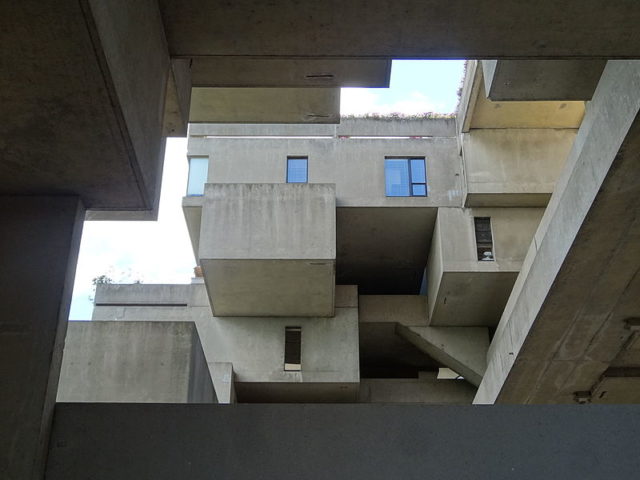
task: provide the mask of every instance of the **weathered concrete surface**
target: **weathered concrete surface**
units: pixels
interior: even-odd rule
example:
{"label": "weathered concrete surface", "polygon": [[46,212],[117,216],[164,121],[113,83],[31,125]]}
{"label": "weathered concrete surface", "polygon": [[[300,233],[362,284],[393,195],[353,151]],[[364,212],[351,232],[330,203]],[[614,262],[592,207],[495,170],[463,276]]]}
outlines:
{"label": "weathered concrete surface", "polygon": [[331,137],[346,136],[389,137],[455,137],[456,133],[455,118],[396,119],[388,118],[354,118],[348,117],[342,117],[339,124],[334,125],[276,124],[255,124],[249,125],[227,124],[195,124],[190,126],[189,135],[189,150],[195,152],[198,147],[198,137],[207,136],[270,136],[327,136]]}
{"label": "weathered concrete surface", "polygon": [[168,77],[164,110],[163,131],[163,135],[169,137],[183,137],[187,136],[187,132],[191,94],[192,82],[191,61],[188,59],[171,59],[171,67]]}
{"label": "weathered concrete surface", "polygon": [[96,306],[104,305],[117,306],[171,305],[178,306],[187,306],[192,293],[192,286],[189,284],[99,284],[96,289],[94,300]]}
{"label": "weathered concrete surface", "polygon": [[418,295],[359,295],[359,321],[364,323],[390,322],[410,326],[427,325],[428,307],[426,296]]}
{"label": "weathered concrete surface", "polygon": [[542,128],[575,129],[579,127],[584,115],[584,101],[541,101],[531,102],[523,101],[495,102],[488,99],[486,95],[481,64],[475,61],[469,61],[467,65],[467,74],[464,81],[461,98],[458,106],[457,119],[458,131],[466,133],[472,129],[529,128],[538,129]]}
{"label": "weathered concrete surface", "polygon": [[475,388],[466,381],[458,380],[438,380],[436,372],[421,372],[419,378],[382,379],[361,379],[358,400],[362,403],[382,403],[386,404],[395,403],[417,403],[435,405],[466,405],[471,404],[475,393]]}
{"label": "weathered concrete surface", "polygon": [[223,316],[332,316],[334,311],[335,263],[335,190],[332,184],[207,184],[205,188],[199,255],[214,315]]}
{"label": "weathered concrete surface", "polygon": [[84,322],[70,322],[67,332],[57,397],[59,402],[213,403],[217,400],[212,381],[195,325],[191,322],[122,322],[88,321]]}
{"label": "weathered concrete surface", "polygon": [[[427,295],[429,303],[429,324],[435,326],[496,326],[499,320],[543,213],[543,209],[533,208],[474,208],[470,209],[440,208],[426,268],[427,282]],[[474,217],[491,217],[494,261],[478,261],[474,228]]]}
{"label": "weathered concrete surface", "polygon": [[157,2],[149,0],[134,2],[120,1],[104,2],[92,1],[51,4],[36,2],[13,3],[5,6],[1,17],[8,19],[0,34],[0,43],[5,46],[0,55],[0,63],[5,66],[0,77],[0,102],[5,120],[0,127],[0,148],[3,160],[0,164],[0,194],[18,195],[78,194],[88,209],[107,210],[150,211],[146,216],[153,218],[157,213],[164,148],[162,125],[165,90],[169,67],[169,57]]}
{"label": "weathered concrete surface", "polygon": [[190,240],[196,263],[199,263],[199,252],[200,234],[202,215],[202,206],[204,200],[202,196],[185,196],[182,200],[182,208]]}
{"label": "weathered concrete surface", "polygon": [[78,197],[72,196],[42,197],[32,196],[8,197],[0,197],[0,257],[1,261],[0,282],[0,412],[0,477],[9,480],[41,478],[43,469],[57,387],[84,215],[84,209]]}
{"label": "weathered concrete surface", "polygon": [[637,118],[640,107],[640,62],[611,61],[607,65],[552,198],[543,218],[499,325],[488,355],[488,368],[475,402],[559,403],[574,402],[574,392],[589,392],[621,350],[632,332],[625,328],[625,318],[640,316],[640,288],[638,270],[640,262],[638,208],[640,201],[638,158],[640,154],[640,126]]}
{"label": "weathered concrete surface", "polygon": [[489,345],[489,338],[488,329],[483,327],[440,327],[418,326],[406,326],[398,324],[395,332],[447,367],[457,372],[473,385],[478,386],[486,369],[486,355]]}
{"label": "weathered concrete surface", "polygon": [[192,89],[189,123],[327,123],[331,124],[340,122],[340,88],[217,88],[197,87]]}
{"label": "weathered concrete surface", "polygon": [[545,207],[549,199],[572,146],[577,130],[571,129],[479,129],[462,134],[462,144],[466,191],[465,206],[470,207]]}
{"label": "weathered concrete surface", "polygon": [[591,100],[607,60],[600,59],[592,60],[579,60],[482,60],[482,66],[484,74],[485,90],[489,99],[493,101],[544,101]]}
{"label": "weathered concrete surface", "polygon": [[389,87],[391,59],[351,58],[282,58],[215,56],[199,56],[191,59],[192,64],[193,86],[198,87],[348,87],[373,88]]}
{"label": "weathered concrete surface", "polygon": [[[336,286],[336,305],[335,316],[330,318],[302,317],[213,317],[204,283],[177,286],[163,285],[124,285],[114,291],[110,285],[97,288],[111,290],[108,295],[101,294],[102,298],[111,298],[116,304],[103,303],[94,308],[92,320],[116,320],[129,322],[150,321],[170,321],[195,322],[206,359],[210,367],[219,364],[232,365],[238,400],[245,402],[281,402],[356,401],[359,376],[359,334],[357,296],[354,286]],[[284,371],[285,326],[299,326],[302,330],[302,370],[298,372]],[[145,305],[124,304],[121,299],[134,298],[123,291],[134,287],[142,297],[149,299],[162,293],[168,296],[173,292],[175,299],[165,298],[162,303]],[[183,287],[189,289],[191,294],[187,306],[177,306],[176,302],[184,299]],[[215,367],[211,369],[216,383]]]}
{"label": "weathered concrete surface", "polygon": [[639,38],[636,26],[640,21],[640,11],[635,0],[622,0],[613,5],[607,0],[566,0],[561,3],[551,0],[540,0],[534,4],[504,0],[486,0],[475,2],[442,2],[438,0],[374,0],[366,2],[345,2],[338,0],[301,4],[291,0],[266,5],[252,0],[236,1],[231,6],[221,1],[195,0],[161,0],[160,4],[172,55],[203,55],[331,56],[338,57],[354,56],[408,58],[590,57],[640,56]]}
{"label": "weathered concrete surface", "polygon": [[193,480],[217,478],[250,479],[258,478],[387,480],[392,478],[423,479],[426,472],[437,479],[452,480],[476,478],[538,480],[542,478],[581,480],[588,478],[635,478],[640,467],[640,458],[636,453],[637,439],[640,434],[640,408],[635,406],[595,406],[573,407],[551,406],[498,406],[332,405],[151,405],[57,404],[53,436],[48,459],[47,480],[64,480],[90,477],[96,480],[136,480],[150,477],[163,480],[187,477]]}

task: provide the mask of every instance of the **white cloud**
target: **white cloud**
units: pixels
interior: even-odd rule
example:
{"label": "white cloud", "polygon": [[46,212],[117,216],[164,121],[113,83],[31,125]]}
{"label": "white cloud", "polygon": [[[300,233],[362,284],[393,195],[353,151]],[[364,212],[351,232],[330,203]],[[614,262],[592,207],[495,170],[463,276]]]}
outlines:
{"label": "white cloud", "polygon": [[372,89],[356,88],[344,88],[341,92],[341,115],[361,115],[369,113],[388,114],[394,113],[411,114],[419,114],[429,112],[441,112],[445,110],[443,102],[437,103],[428,98],[425,94],[417,91],[412,91],[405,95],[405,99],[391,102],[385,100],[385,95]]}

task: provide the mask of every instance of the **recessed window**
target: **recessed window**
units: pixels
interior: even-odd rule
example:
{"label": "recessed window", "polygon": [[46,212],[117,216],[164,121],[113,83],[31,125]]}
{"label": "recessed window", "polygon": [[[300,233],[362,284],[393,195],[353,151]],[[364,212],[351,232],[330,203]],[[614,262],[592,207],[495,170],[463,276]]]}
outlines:
{"label": "recessed window", "polygon": [[428,192],[426,176],[426,167],[424,158],[385,158],[385,182],[386,196],[395,197],[420,196],[427,196]]}
{"label": "recessed window", "polygon": [[475,234],[477,251],[477,257],[479,261],[494,261],[493,244],[490,217],[474,217]]}
{"label": "recessed window", "polygon": [[284,371],[301,371],[301,327],[285,327],[285,338],[284,361]]}
{"label": "recessed window", "polygon": [[189,169],[187,189],[187,196],[200,196],[204,194],[204,187],[207,180],[208,170],[208,165],[209,161],[208,157],[189,157]]}
{"label": "recessed window", "polygon": [[287,157],[287,183],[307,183],[308,179],[308,157]]}

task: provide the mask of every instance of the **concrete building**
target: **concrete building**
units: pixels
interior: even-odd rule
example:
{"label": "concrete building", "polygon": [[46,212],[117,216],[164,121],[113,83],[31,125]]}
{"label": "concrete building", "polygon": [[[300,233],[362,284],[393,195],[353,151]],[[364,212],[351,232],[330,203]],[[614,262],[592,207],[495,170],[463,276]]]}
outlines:
{"label": "concrete building", "polygon": [[[13,2],[3,5],[0,150],[0,201],[2,269],[0,275],[0,477],[9,479],[72,478],[416,478],[428,474],[440,478],[635,478],[640,465],[633,447],[640,430],[639,407],[580,403],[638,403],[639,236],[638,209],[640,202],[638,113],[640,109],[640,9],[636,1],[572,0],[445,2],[434,0],[343,2],[104,1],[80,2]],[[390,193],[408,191],[416,197],[386,198],[385,167],[375,163],[286,149],[294,167],[308,154],[308,185],[286,185],[283,167],[236,171],[193,144],[193,153],[210,157],[211,177],[202,199],[184,200],[206,284],[187,287],[189,301],[170,295],[163,318],[203,315],[229,342],[261,327],[272,346],[258,366],[243,363],[228,350],[208,351],[213,345],[196,319],[200,350],[192,326],[104,324],[116,347],[122,334],[162,364],[151,338],[175,352],[170,383],[175,402],[214,399],[187,392],[206,392],[203,356],[219,400],[309,399],[356,392],[360,405],[219,405],[56,402],[71,291],[83,219],[154,219],[157,212],[165,137],[185,134],[190,120],[194,139],[211,122],[282,124],[305,123],[310,132],[334,131],[324,145],[368,141],[338,122],[338,86],[385,86],[391,58],[469,58],[483,61],[470,64],[457,119],[436,135],[434,121],[401,141],[407,149],[391,154],[396,175],[412,182],[390,182]],[[220,192],[233,190],[246,206],[259,204],[270,188],[277,201],[263,207],[279,211],[307,245],[296,245],[281,258],[275,241],[246,243],[245,233],[261,226],[251,207],[236,229],[238,248],[209,248],[194,231],[216,234],[226,204]],[[518,407],[383,405],[401,398],[441,404],[446,395],[431,374],[446,364],[466,379],[449,381],[475,391],[474,404],[573,404]],[[298,307],[295,317],[264,317],[218,280],[228,268],[237,284],[250,275],[279,282],[255,284],[264,300],[276,289],[287,289],[287,302],[271,305],[270,316]],[[320,341],[342,314],[345,333],[324,358],[304,340]],[[282,344],[296,345],[301,337],[301,362],[284,371]],[[336,169],[326,178],[314,176],[314,158],[332,158]],[[319,213],[325,225],[316,245],[304,212]],[[411,178],[411,160],[425,157],[426,181]],[[103,356],[94,371],[109,374],[124,367]],[[155,310],[122,301],[100,308]],[[86,352],[93,333],[71,332]],[[399,374],[408,363],[419,374],[411,381]],[[354,363],[352,335],[357,328],[359,353]],[[278,184],[270,187],[229,186],[236,183]],[[216,310],[253,316],[212,316]],[[286,284],[288,268],[301,282]],[[277,356],[279,376],[268,378]],[[428,250],[413,248],[426,237]],[[349,189],[349,178],[362,179]]]}

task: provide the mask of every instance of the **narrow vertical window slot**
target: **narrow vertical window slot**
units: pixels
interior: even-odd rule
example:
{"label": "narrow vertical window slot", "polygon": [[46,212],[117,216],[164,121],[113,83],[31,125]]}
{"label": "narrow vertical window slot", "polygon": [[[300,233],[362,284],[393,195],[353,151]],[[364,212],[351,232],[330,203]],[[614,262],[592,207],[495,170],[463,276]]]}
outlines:
{"label": "narrow vertical window slot", "polygon": [[301,327],[285,327],[285,339],[284,362],[284,371],[301,371]]}
{"label": "narrow vertical window slot", "polygon": [[479,261],[494,261],[493,243],[490,217],[474,217],[475,234],[477,253],[477,257]]}

